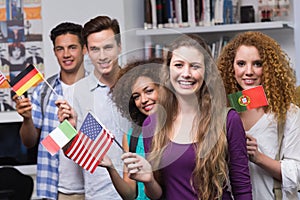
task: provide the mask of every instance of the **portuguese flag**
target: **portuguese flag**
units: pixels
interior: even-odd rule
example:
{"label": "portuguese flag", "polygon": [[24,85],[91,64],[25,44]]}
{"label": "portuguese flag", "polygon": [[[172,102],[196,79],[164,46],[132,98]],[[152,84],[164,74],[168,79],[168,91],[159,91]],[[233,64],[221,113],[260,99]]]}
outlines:
{"label": "portuguese flag", "polygon": [[24,93],[30,88],[38,82],[43,79],[43,77],[41,73],[31,64],[27,67],[10,82],[10,84],[12,88],[16,93],[19,97],[20,96]]}
{"label": "portuguese flag", "polygon": [[228,97],[231,107],[235,108],[238,112],[241,112],[255,108],[256,108],[269,105],[263,88],[260,84],[260,86],[255,87],[245,90],[241,91],[231,94],[228,95]]}

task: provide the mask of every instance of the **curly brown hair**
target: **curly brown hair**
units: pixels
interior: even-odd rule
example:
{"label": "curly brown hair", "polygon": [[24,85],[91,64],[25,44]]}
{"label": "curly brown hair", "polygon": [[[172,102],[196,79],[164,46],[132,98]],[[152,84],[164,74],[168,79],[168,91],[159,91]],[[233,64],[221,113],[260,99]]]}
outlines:
{"label": "curly brown hair", "polygon": [[227,94],[235,93],[241,89],[235,78],[234,65],[234,60],[238,49],[241,45],[252,46],[256,47],[259,53],[259,55],[262,61],[263,72],[261,84],[264,88],[269,105],[264,108],[265,112],[273,112],[277,120],[282,121],[286,120],[286,114],[291,104],[295,102],[295,97],[296,79],[294,70],[291,66],[290,59],[278,43],[273,39],[264,33],[252,31],[247,32],[239,33],[224,47],[218,59],[217,64],[224,83],[225,89]]}
{"label": "curly brown hair", "polygon": [[[120,112],[122,116],[128,119],[132,124],[133,131],[132,132],[132,136],[131,140],[137,140],[139,135],[141,134],[142,126],[144,121],[147,116],[141,112],[136,106],[135,102],[132,96],[132,87],[136,81],[140,77],[147,77],[151,79],[155,84],[160,85],[160,78],[159,76],[163,62],[163,59],[159,58],[152,58],[144,60],[132,60],[125,65],[120,71],[118,75],[117,79],[115,83],[112,87],[110,93],[111,91],[111,97],[117,108]],[[135,146],[130,146],[135,143],[131,141],[129,149],[131,152],[135,152]]]}

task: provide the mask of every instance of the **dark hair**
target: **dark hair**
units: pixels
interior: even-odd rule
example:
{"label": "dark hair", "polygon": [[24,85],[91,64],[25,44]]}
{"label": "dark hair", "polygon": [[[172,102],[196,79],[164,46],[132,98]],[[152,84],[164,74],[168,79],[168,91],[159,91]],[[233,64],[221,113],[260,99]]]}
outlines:
{"label": "dark hair", "polygon": [[18,42],[17,43],[13,43],[8,46],[9,55],[12,56],[12,52],[17,48],[19,48],[21,53],[20,55],[21,57],[25,56],[25,47],[22,43]]}
{"label": "dark hair", "polygon": [[136,152],[136,146],[138,138],[141,133],[143,123],[147,116],[141,112],[136,106],[135,102],[132,96],[132,87],[135,83],[138,78],[143,76],[151,79],[155,84],[160,85],[160,79],[159,75],[163,64],[163,59],[159,58],[153,58],[146,60],[134,60],[126,64],[120,71],[117,79],[115,85],[111,88],[112,98],[113,102],[115,103],[118,109],[121,113],[123,117],[127,118],[130,121],[132,121],[132,134],[130,140],[130,144],[129,148],[130,152]]}
{"label": "dark hair", "polygon": [[72,34],[77,36],[82,47],[84,45],[84,41],[82,35],[83,28],[81,25],[69,22],[65,22],[58,24],[56,27],[51,30],[50,34],[50,38],[52,41],[53,45],[55,45],[55,40],[58,36],[66,34]]}
{"label": "dark hair", "polygon": [[83,30],[83,38],[86,45],[87,45],[87,37],[91,34],[105,30],[112,29],[115,35],[115,39],[117,42],[117,44],[121,44],[120,28],[119,25],[118,21],[115,19],[111,19],[110,17],[106,16],[98,16],[85,23]]}

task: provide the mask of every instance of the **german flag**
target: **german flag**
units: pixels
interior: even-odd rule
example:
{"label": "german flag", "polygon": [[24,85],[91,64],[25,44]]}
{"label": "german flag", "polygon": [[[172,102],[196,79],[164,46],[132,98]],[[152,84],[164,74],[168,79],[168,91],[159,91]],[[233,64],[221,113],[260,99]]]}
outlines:
{"label": "german flag", "polygon": [[27,67],[10,82],[10,84],[12,88],[16,93],[19,97],[35,84],[39,81],[43,79],[43,77],[41,73],[31,64]]}

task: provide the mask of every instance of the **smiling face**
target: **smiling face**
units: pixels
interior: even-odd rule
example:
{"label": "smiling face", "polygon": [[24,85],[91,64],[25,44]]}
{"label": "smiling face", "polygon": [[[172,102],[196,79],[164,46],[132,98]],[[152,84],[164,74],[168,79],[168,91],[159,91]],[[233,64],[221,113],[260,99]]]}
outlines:
{"label": "smiling face", "polygon": [[73,34],[68,33],[66,34],[60,35],[56,37],[55,41],[54,50],[55,55],[58,61],[62,71],[69,73],[75,72],[79,69],[83,62],[85,51],[85,50],[80,44],[78,36]]}
{"label": "smiling face", "polygon": [[178,95],[191,95],[198,91],[201,87],[204,81],[205,67],[204,55],[196,49],[192,47],[187,47],[183,46],[178,48],[173,51],[173,55],[170,62],[170,79],[171,83]]}
{"label": "smiling face", "polygon": [[234,61],[234,65],[235,77],[238,83],[242,88],[243,89],[248,89],[256,86],[261,85],[263,72],[262,61],[259,55],[259,53],[256,47],[252,46],[248,46],[242,45],[237,50],[236,55]]}
{"label": "smiling face", "polygon": [[156,101],[158,100],[158,87],[149,77],[141,76],[136,81],[132,87],[132,96],[134,100],[136,106],[139,110],[141,112],[146,115],[148,115],[154,112],[155,110]]}
{"label": "smiling face", "polygon": [[115,38],[115,35],[112,29],[109,29],[93,33],[89,35],[87,39],[88,49],[89,56],[92,62],[95,67],[95,75],[98,77],[105,75],[111,76],[118,68],[118,55],[120,54],[121,50],[121,46],[117,42]]}

